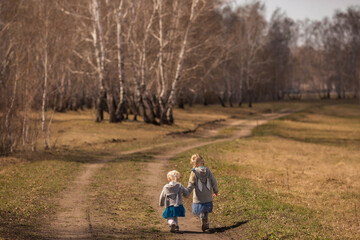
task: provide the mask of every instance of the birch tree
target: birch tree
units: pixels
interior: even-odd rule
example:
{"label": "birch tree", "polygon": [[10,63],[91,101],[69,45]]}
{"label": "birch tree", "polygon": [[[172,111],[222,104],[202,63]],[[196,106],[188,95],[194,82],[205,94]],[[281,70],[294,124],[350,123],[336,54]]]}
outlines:
{"label": "birch tree", "polygon": [[163,51],[164,45],[163,29],[162,10],[162,1],[158,0],[159,8],[159,45],[160,43],[159,61],[161,90],[159,100],[161,109],[160,116],[160,122],[170,124],[174,122],[172,110],[176,100],[176,93],[179,81],[181,77],[188,41],[189,34],[191,30],[192,24],[194,23],[196,16],[196,8],[198,4],[199,0],[192,0],[190,14],[188,22],[181,42],[179,54],[176,60],[177,63],[175,73],[171,85],[168,98],[164,101],[165,89],[167,89],[165,75],[164,64],[163,59],[164,55]]}
{"label": "birch tree", "polygon": [[119,85],[119,102],[117,106],[115,116],[116,114],[116,120],[121,122],[124,118],[123,114],[126,110],[125,103],[126,99],[125,92],[125,76],[124,61],[123,42],[121,21],[123,20],[123,0],[121,0],[118,8],[115,15],[116,26],[117,52],[118,71]]}
{"label": "birch tree", "polygon": [[241,76],[240,80],[244,82],[239,84],[241,87],[244,83],[247,92],[248,102],[249,107],[253,106],[251,105],[254,98],[254,88],[260,80],[258,69],[262,69],[261,68],[265,61],[259,57],[264,47],[265,43],[265,31],[266,24],[263,13],[264,6],[257,2],[257,3],[243,7],[238,9],[238,15],[240,19],[242,32],[241,33],[242,36],[240,40],[241,66]]}
{"label": "birch tree", "polygon": [[[104,36],[103,29],[101,21],[101,17],[100,4],[97,0],[90,0],[89,7],[92,19],[92,30],[91,34],[93,43],[94,53],[96,64],[97,77],[99,82],[99,92],[96,101],[96,110],[97,112],[96,117],[96,121],[99,122],[103,120],[104,118],[103,114],[106,103],[106,98],[107,94],[110,94],[106,91],[105,80],[105,60],[106,56],[105,49]],[[109,121],[114,121],[113,116],[114,118],[114,109],[110,107],[109,112],[111,120]],[[108,102],[112,100],[112,94],[108,98]]]}
{"label": "birch tree", "polygon": [[272,93],[272,99],[279,100],[284,98],[284,93],[287,87],[287,74],[290,69],[290,46],[292,39],[293,33],[291,29],[294,25],[293,21],[285,15],[281,13],[279,9],[272,15],[270,23],[266,46],[267,50],[270,54],[270,61],[269,65],[270,69],[269,75],[271,75]]}
{"label": "birch tree", "polygon": [[46,112],[47,107],[46,105],[48,86],[48,70],[49,64],[48,59],[48,55],[49,33],[49,15],[46,2],[45,1],[43,9],[44,13],[44,36],[43,47],[44,45],[43,52],[43,66],[44,70],[43,83],[42,104],[41,110],[42,114],[41,120],[42,124],[43,140],[44,144],[44,148],[45,150],[49,149],[49,146],[47,141],[47,137],[48,133],[47,133]]}
{"label": "birch tree", "polygon": [[157,49],[151,43],[150,35],[153,31],[152,28],[157,10],[157,1],[152,2],[154,3],[139,1],[133,1],[131,7],[131,14],[127,17],[130,19],[127,34],[127,48],[129,55],[129,59],[131,68],[132,76],[134,99],[135,111],[139,113],[143,118],[144,122],[157,124],[156,123],[154,111],[146,96],[147,88],[152,85],[151,73],[149,68],[149,66],[153,60],[154,56],[149,56],[149,51],[156,53]]}
{"label": "birch tree", "polygon": [[335,16],[338,18],[342,18],[344,22],[343,27],[345,30],[348,37],[347,46],[347,51],[351,53],[347,59],[348,65],[348,72],[346,75],[348,82],[347,90],[351,92],[350,88],[355,89],[355,95],[357,95],[358,100],[360,104],[360,79],[359,75],[360,57],[360,7],[349,7],[345,13],[340,13]]}

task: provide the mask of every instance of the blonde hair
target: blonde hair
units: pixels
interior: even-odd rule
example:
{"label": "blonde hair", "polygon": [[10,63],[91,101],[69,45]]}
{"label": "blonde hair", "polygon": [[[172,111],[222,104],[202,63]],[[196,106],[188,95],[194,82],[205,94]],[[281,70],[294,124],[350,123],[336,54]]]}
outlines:
{"label": "blonde hair", "polygon": [[190,160],[190,164],[192,164],[194,168],[201,166],[204,166],[205,162],[205,161],[202,157],[202,156],[198,154],[193,154],[195,155],[192,155]]}
{"label": "blonde hair", "polygon": [[167,178],[170,183],[170,181],[174,181],[176,182],[180,180],[180,176],[181,176],[179,172],[175,170],[173,170],[167,173]]}

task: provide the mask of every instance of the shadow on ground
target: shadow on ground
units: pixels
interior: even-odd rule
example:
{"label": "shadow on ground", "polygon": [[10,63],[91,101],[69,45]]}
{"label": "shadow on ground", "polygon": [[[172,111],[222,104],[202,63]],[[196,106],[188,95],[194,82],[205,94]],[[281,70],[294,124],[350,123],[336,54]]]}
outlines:
{"label": "shadow on ground", "polygon": [[208,234],[221,233],[226,231],[232,229],[236,228],[247,223],[249,221],[240,221],[230,226],[219,227],[215,228],[211,228],[207,231],[206,232],[186,231],[179,231],[179,234]]}
{"label": "shadow on ground", "polygon": [[228,230],[236,228],[247,223],[249,221],[240,221],[230,226],[221,227],[215,228],[211,228],[208,230],[210,234],[211,233],[219,233],[224,232]]}
{"label": "shadow on ground", "polygon": [[12,239],[23,240],[21,239],[28,240],[45,240],[49,238],[45,237],[44,237],[39,229],[39,225],[35,223],[21,223],[19,216],[4,215],[1,211],[0,214],[0,239]]}

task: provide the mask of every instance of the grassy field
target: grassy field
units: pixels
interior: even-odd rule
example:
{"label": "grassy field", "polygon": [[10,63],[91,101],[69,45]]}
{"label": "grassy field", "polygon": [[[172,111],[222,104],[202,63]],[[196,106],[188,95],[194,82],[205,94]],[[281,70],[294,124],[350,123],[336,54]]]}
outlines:
{"label": "grassy field", "polygon": [[[172,126],[157,126],[130,121],[119,124],[95,123],[93,113],[89,111],[54,114],[51,130],[52,151],[28,154],[18,153],[11,156],[0,158],[0,238],[27,239],[49,238],[48,233],[44,234],[43,227],[57,210],[57,200],[87,163],[95,162],[105,155],[114,157],[93,178],[88,190],[90,197],[89,201],[93,235],[100,239],[148,237],[160,239],[169,238],[169,234],[160,231],[163,222],[157,221],[158,217],[141,191],[147,161],[151,161],[154,154],[168,147],[175,147],[181,144],[181,132],[194,129],[200,124],[226,118],[241,119],[261,119],[263,114],[284,110],[302,110],[254,129],[251,137],[204,147],[181,154],[169,163],[169,169],[177,168],[184,174],[182,182],[186,184],[190,167],[188,163],[191,154],[198,152],[203,155],[219,182],[220,194],[215,201],[215,212],[211,216],[211,222],[218,233],[228,237],[247,239],[360,239],[360,108],[355,102],[329,101],[312,103],[306,102],[256,104],[253,108],[222,108],[215,106],[178,109],[174,112],[176,123]],[[144,153],[119,156],[119,152],[161,145]],[[228,136],[239,128],[231,127],[220,132],[218,137]]]}
{"label": "grassy field", "polygon": [[[203,155],[219,182],[220,194],[215,201],[215,212],[211,217],[215,227],[232,227],[226,234],[248,239],[360,239],[360,193],[360,109],[358,105],[350,104],[332,104],[315,106],[259,127],[254,130],[252,137],[235,141],[204,147],[182,154],[175,159],[173,165],[177,165],[184,175],[188,176],[190,168],[189,161],[191,154],[197,152]],[[186,183],[187,177],[182,182]]]}
{"label": "grassy field", "polygon": [[0,236],[9,239],[42,239],[41,228],[41,224],[47,221],[47,217],[56,211],[56,204],[51,200],[67,187],[81,167],[79,163],[69,161],[65,161],[51,157],[48,158],[43,156],[43,159],[38,159],[33,161],[25,160],[20,160],[16,158],[2,158],[1,162],[7,164],[1,166],[0,179]]}

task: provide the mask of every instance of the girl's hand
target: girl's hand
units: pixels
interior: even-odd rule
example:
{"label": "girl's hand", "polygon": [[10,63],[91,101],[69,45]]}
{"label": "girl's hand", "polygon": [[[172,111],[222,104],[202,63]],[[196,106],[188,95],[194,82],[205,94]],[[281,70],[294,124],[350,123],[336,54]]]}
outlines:
{"label": "girl's hand", "polygon": [[213,197],[216,198],[217,196],[217,194],[215,193],[213,193]]}

